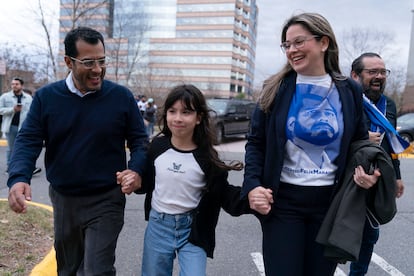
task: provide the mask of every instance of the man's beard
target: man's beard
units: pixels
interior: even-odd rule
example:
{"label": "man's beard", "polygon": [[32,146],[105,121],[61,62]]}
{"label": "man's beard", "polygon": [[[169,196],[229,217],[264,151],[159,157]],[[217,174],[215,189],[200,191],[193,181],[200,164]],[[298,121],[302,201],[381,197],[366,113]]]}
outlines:
{"label": "man's beard", "polygon": [[364,87],[364,93],[368,98],[369,99],[375,103],[378,101],[383,93],[385,84],[384,82],[381,82],[380,88],[379,90],[375,90],[371,89],[371,82],[370,85],[368,87]]}
{"label": "man's beard", "polygon": [[309,143],[320,146],[324,146],[329,144],[336,140],[338,136],[338,132],[332,126],[327,123],[317,123],[313,125],[310,129],[304,128],[299,122],[295,123],[295,127],[298,131],[296,133],[297,137]]}
{"label": "man's beard", "polygon": [[365,89],[364,93],[368,98],[369,99],[375,103],[379,100],[382,94],[382,92],[378,91],[373,91],[372,89],[368,88],[366,89]]}

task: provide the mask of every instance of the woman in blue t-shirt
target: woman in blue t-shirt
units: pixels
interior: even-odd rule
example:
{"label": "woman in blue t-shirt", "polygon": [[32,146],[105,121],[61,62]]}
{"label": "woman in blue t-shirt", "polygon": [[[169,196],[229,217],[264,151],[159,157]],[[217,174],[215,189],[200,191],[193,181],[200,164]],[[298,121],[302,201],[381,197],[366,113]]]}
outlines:
{"label": "woman in blue t-shirt", "polygon": [[[251,129],[246,147],[245,172],[242,195],[249,199],[250,207],[258,213],[263,233],[263,252],[266,275],[310,275],[321,276],[334,274],[336,263],[323,257],[323,246],[317,243],[315,239],[330,204],[338,182],[344,171],[349,145],[354,141],[367,138],[367,130],[363,119],[362,90],[355,82],[341,75],[338,59],[338,48],[335,36],[329,23],[323,16],[313,13],[302,13],[289,18],[283,27],[281,38],[281,48],[286,53],[287,62],[282,70],[265,81],[262,93],[251,121]],[[379,174],[367,175],[359,165],[355,171],[355,181],[364,188],[374,185]]]}

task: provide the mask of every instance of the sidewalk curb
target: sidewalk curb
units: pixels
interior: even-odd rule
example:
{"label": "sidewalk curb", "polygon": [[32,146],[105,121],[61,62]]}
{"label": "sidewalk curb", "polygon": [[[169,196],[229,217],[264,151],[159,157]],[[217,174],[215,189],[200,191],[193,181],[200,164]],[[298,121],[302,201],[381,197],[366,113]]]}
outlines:
{"label": "sidewalk curb", "polygon": [[50,251],[41,262],[34,267],[30,274],[30,276],[53,276],[57,275],[57,269],[56,256],[54,248],[53,247]]}
{"label": "sidewalk curb", "polygon": [[[57,275],[57,268],[55,252],[53,246],[49,253],[45,256],[41,262],[34,267],[29,275],[32,276],[53,276]],[[27,204],[43,208],[53,213],[53,209],[52,206],[47,205],[40,203],[28,201],[27,202],[26,200]],[[8,199],[0,198],[0,201],[8,201]]]}

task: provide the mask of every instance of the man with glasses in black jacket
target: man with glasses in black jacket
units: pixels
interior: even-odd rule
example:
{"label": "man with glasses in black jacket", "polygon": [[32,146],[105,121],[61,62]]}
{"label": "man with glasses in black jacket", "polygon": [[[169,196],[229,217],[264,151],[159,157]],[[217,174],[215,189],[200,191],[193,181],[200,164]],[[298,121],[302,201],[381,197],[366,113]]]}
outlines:
{"label": "man with glasses in black jacket", "polygon": [[[351,77],[362,85],[367,102],[364,104],[369,104],[373,105],[382,113],[395,130],[397,120],[397,112],[395,102],[391,99],[383,94],[386,83],[386,78],[390,75],[390,70],[385,68],[385,64],[381,57],[377,53],[364,53],[352,62]],[[358,261],[351,262],[349,276],[366,275],[369,265],[373,252],[374,246],[379,237],[379,225],[372,216],[367,215],[364,229],[363,238]],[[404,190],[404,186],[401,178],[400,163],[394,152],[393,146],[391,142],[387,137],[387,130],[371,121],[365,107],[365,111],[369,122],[369,139],[381,146],[384,150],[390,154],[396,175],[397,192],[396,197],[398,198],[402,196]]]}

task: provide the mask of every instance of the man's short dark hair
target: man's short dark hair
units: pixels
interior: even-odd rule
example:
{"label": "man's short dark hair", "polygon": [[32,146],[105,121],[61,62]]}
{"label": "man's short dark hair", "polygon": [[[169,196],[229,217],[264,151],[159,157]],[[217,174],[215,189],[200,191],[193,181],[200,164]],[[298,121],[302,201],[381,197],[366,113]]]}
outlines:
{"label": "man's short dark hair", "polygon": [[18,77],[15,77],[11,80],[19,81],[21,85],[24,85],[24,82],[22,78]]}
{"label": "man's short dark hair", "polygon": [[78,27],[74,29],[73,29],[68,33],[67,34],[64,41],[65,49],[65,55],[71,57],[77,57],[78,55],[78,51],[76,45],[77,40],[82,40],[90,44],[95,45],[99,43],[99,40],[103,45],[105,50],[105,48],[104,39],[101,33],[91,28],[87,27]]}
{"label": "man's short dark hair", "polygon": [[371,52],[367,52],[362,54],[352,62],[351,71],[351,72],[355,72],[359,76],[364,68],[363,59],[366,57],[377,57],[381,59],[382,59],[380,55],[376,53]]}

